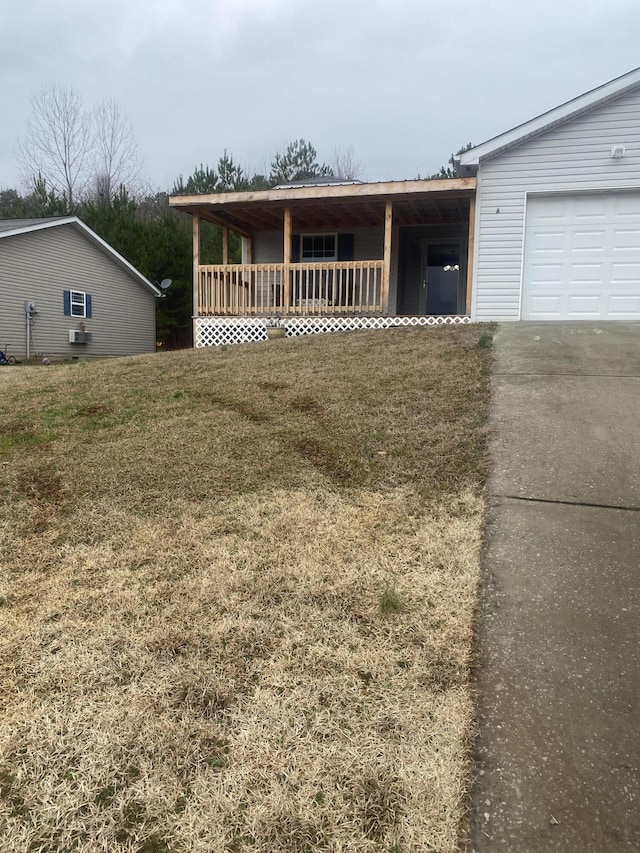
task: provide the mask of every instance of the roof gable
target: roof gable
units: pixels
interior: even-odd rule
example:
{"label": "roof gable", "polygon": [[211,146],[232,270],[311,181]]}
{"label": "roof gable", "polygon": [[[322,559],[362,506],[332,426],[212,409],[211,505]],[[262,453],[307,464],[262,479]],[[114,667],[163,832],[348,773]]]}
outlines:
{"label": "roof gable", "polygon": [[140,284],[149,289],[157,296],[161,295],[161,291],[111,246],[77,217],[73,216],[54,217],[35,219],[7,220],[0,220],[0,238],[22,235],[49,228],[66,225],[73,227],[97,247]]}
{"label": "roof gable", "polygon": [[514,147],[529,139],[540,135],[552,129],[640,87],[640,67],[625,74],[507,131],[461,154],[457,167],[458,175],[463,176],[475,175],[481,161]]}

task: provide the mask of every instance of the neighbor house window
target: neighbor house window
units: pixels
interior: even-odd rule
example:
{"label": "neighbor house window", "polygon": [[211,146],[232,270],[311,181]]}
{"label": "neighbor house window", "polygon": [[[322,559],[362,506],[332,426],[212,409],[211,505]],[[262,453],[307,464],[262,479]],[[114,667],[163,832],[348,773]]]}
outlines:
{"label": "neighbor house window", "polygon": [[86,316],[86,294],[83,292],[70,291],[71,307],[71,316],[84,317]]}
{"label": "neighbor house window", "polygon": [[301,259],[304,261],[310,261],[337,260],[336,245],[337,242],[335,234],[321,234],[319,235],[301,235]]}
{"label": "neighbor house window", "polygon": [[90,318],[92,314],[91,305],[91,295],[85,292],[68,290],[63,291],[64,301],[64,314],[67,316],[82,318]]}

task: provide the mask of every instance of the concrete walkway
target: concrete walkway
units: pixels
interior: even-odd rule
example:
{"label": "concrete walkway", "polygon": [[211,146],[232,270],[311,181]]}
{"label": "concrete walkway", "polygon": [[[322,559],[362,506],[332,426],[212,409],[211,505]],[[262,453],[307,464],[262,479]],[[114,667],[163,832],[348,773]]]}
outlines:
{"label": "concrete walkway", "polygon": [[470,849],[476,853],[617,853],[640,850],[640,324],[613,323],[525,324],[500,325],[495,341],[492,459],[485,552],[483,558],[484,588],[479,627],[480,734],[477,743],[478,779],[473,793]]}

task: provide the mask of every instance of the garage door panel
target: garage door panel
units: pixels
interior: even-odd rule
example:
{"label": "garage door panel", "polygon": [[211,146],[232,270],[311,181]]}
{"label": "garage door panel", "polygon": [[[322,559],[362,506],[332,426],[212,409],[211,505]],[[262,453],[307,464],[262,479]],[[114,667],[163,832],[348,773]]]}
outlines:
{"label": "garage door panel", "polygon": [[591,231],[577,231],[572,233],[571,245],[572,251],[602,252],[604,250],[605,234],[602,229]]}
{"label": "garage door panel", "polygon": [[611,264],[611,275],[610,277],[612,286],[621,283],[626,283],[635,286],[640,280],[640,263],[621,263],[615,262]]}
{"label": "garage door panel", "polygon": [[608,301],[608,312],[612,318],[616,318],[633,319],[636,315],[640,314],[640,296],[611,295]]}
{"label": "garage door panel", "polygon": [[566,264],[562,272],[561,283],[569,285],[569,292],[576,287],[580,287],[586,283],[595,284],[599,289],[603,274],[603,264],[579,264],[576,263],[572,264]]}
{"label": "garage door panel", "polygon": [[522,319],[602,319],[611,318],[640,319],[640,192],[612,192],[589,195],[580,194],[531,197],[528,202],[523,273]]}
{"label": "garage door panel", "polygon": [[600,294],[590,295],[575,295],[568,297],[568,311],[569,315],[582,314],[592,317],[599,317],[601,310],[601,298]]}
{"label": "garage door panel", "polygon": [[586,222],[600,222],[606,219],[609,214],[606,196],[594,196],[581,199],[575,199],[569,198],[567,206],[567,220],[582,224]]}
{"label": "garage door panel", "polygon": [[533,252],[562,252],[564,249],[564,231],[539,231],[534,236],[535,245],[533,247]]}
{"label": "garage door panel", "polygon": [[637,221],[640,220],[640,197],[633,193],[619,195],[616,199],[614,205],[614,217],[618,220],[633,219]]}
{"label": "garage door panel", "polygon": [[561,211],[554,213],[539,212],[534,210],[534,211],[531,215],[531,221],[541,229],[546,227],[552,229],[562,227],[566,224],[566,213]]}
{"label": "garage door panel", "polygon": [[[539,295],[532,297],[532,309],[537,313],[541,315],[545,314],[550,320],[557,314],[560,309],[560,296],[551,294],[547,296]],[[546,319],[541,316],[540,319]]]}
{"label": "garage door panel", "polygon": [[546,283],[552,283],[556,286],[560,284],[562,280],[561,276],[562,266],[558,264],[551,265],[537,264],[532,269],[532,277],[533,281],[543,284]]}
{"label": "garage door panel", "polygon": [[640,230],[631,230],[619,229],[614,232],[612,242],[614,249],[623,251],[628,250],[634,250],[640,252]]}

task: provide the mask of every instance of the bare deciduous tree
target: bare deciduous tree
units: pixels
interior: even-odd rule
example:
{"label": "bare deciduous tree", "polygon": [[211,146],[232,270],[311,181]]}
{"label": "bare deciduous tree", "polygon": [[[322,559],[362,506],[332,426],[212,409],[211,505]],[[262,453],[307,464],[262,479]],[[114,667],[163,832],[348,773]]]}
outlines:
{"label": "bare deciduous tree", "polygon": [[126,114],[115,100],[107,98],[97,104],[93,111],[93,161],[92,192],[98,200],[108,200],[124,186],[134,195],[139,188],[141,180],[141,160],[131,124]]}
{"label": "bare deciduous tree", "polygon": [[329,164],[332,175],[345,181],[360,179],[363,169],[361,162],[355,159],[353,147],[348,147],[344,148],[334,147],[332,151],[331,158]]}
{"label": "bare deciduous tree", "polygon": [[86,184],[88,160],[91,143],[91,120],[84,108],[79,94],[71,87],[52,85],[43,88],[31,98],[32,114],[28,120],[26,136],[18,141],[18,149],[23,179],[30,189],[34,188],[39,178],[45,181],[48,187],[65,200],[68,210],[72,211],[80,198]]}

